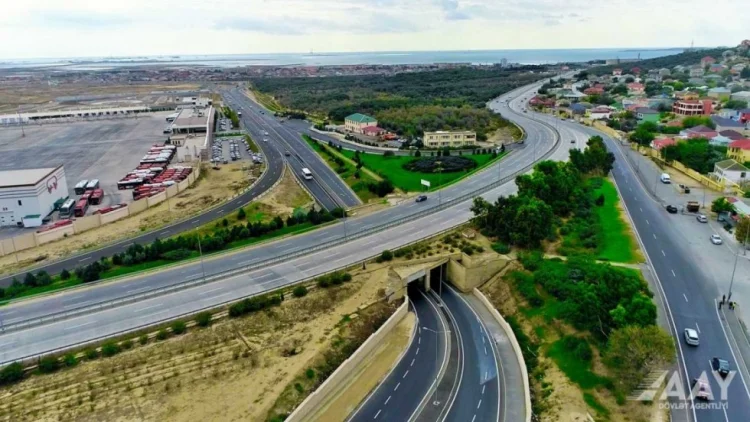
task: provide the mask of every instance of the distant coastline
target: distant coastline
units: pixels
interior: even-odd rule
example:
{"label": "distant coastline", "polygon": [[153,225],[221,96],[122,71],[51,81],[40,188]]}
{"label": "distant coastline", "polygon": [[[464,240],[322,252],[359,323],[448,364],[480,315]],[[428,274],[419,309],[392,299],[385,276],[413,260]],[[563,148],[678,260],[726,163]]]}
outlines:
{"label": "distant coastline", "polygon": [[413,51],[354,52],[350,53],[325,52],[262,54],[209,55],[184,55],[132,56],[86,57],[31,59],[12,59],[0,60],[0,68],[60,68],[68,70],[94,70],[92,69],[142,66],[163,66],[172,67],[187,66],[232,67],[255,66],[336,66],[359,65],[398,65],[444,63],[458,63],[489,64],[498,63],[545,64],[585,62],[593,60],[651,58],[675,54],[683,51],[685,47],[671,47],[667,48],[650,48],[570,49],[500,50],[430,51]]}

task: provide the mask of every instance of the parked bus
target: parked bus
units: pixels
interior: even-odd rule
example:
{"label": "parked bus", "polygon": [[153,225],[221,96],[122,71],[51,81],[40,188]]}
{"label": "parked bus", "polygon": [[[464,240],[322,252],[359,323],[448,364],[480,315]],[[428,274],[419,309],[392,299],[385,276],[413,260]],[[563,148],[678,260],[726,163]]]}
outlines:
{"label": "parked bus", "polygon": [[95,189],[99,188],[99,180],[97,179],[91,179],[86,185],[86,190],[95,190]]}
{"label": "parked bus", "polygon": [[85,214],[88,208],[88,199],[80,199],[76,204],[74,210],[74,215],[77,217],[83,217]]}
{"label": "parked bus", "polygon": [[313,176],[312,177],[312,172],[307,168],[302,168],[302,174],[305,180],[312,180]]}
{"label": "parked bus", "polygon": [[139,186],[143,185],[144,181],[143,178],[132,178],[134,179],[130,179],[122,180],[117,183],[118,189],[119,190],[133,189]]}
{"label": "parked bus", "polygon": [[88,180],[82,180],[75,185],[74,190],[75,194],[80,195],[84,193],[86,189],[86,186],[88,182]]}
{"label": "parked bus", "polygon": [[73,211],[75,204],[76,203],[74,199],[67,199],[60,208],[59,214],[61,218],[70,217]]}

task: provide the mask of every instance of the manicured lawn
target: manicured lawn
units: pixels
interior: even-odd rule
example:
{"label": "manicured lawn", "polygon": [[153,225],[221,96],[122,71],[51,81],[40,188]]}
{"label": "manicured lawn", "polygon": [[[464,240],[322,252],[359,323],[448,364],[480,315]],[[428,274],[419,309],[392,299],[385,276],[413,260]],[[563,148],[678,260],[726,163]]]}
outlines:
{"label": "manicured lawn", "polygon": [[594,373],[591,369],[591,362],[577,358],[573,353],[565,348],[562,340],[558,340],[550,345],[547,351],[547,355],[552,358],[563,373],[573,382],[577,384],[583,389],[593,389],[599,387],[605,387],[610,384],[610,380]]}
{"label": "manicured lawn", "polygon": [[603,178],[601,187],[594,191],[595,198],[602,194],[605,200],[603,206],[594,208],[601,226],[603,242],[598,253],[598,258],[614,262],[621,262],[630,263],[638,261],[638,256],[636,252],[636,246],[632,238],[629,233],[629,228],[618,208],[619,199],[617,191],[615,187],[611,181]]}
{"label": "manicured lawn", "polygon": [[[465,155],[464,157],[470,158],[477,162],[477,166],[474,170],[461,172],[445,173],[425,173],[408,171],[403,168],[403,165],[419,158],[410,156],[385,156],[377,154],[360,154],[364,166],[377,174],[388,178],[398,188],[404,191],[424,191],[426,187],[420,183],[422,179],[430,181],[431,186],[431,190],[450,184],[482,168],[498,159],[501,159],[504,154],[498,155],[494,161],[491,154],[485,154]],[[355,154],[353,151],[343,150],[342,154],[352,159]]]}

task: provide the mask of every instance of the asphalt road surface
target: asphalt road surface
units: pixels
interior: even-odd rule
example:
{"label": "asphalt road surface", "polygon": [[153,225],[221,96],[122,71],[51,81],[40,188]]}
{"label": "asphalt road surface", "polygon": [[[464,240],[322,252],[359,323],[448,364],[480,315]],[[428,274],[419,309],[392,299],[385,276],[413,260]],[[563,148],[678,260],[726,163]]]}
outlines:
{"label": "asphalt road surface", "polygon": [[[338,207],[349,208],[362,204],[360,200],[348,186],[318,155],[302,138],[300,133],[287,127],[287,123],[273,116],[273,113],[250,99],[239,88],[235,88],[225,94],[225,98],[229,98],[235,110],[241,109],[243,123],[247,129],[251,131],[251,135],[256,142],[267,144],[284,155],[288,152],[290,156],[285,156],[295,175],[307,188],[319,203],[328,210]],[[313,180],[306,180],[301,177],[301,168],[307,168],[313,173]]]}
{"label": "asphalt road surface", "polygon": [[[267,145],[259,144],[267,165],[267,170],[252,188],[235,198],[190,219],[178,222],[138,236],[122,240],[92,251],[75,255],[34,268],[34,272],[44,270],[51,274],[56,274],[65,269],[71,271],[78,266],[87,264],[103,257],[109,257],[117,253],[124,252],[132,243],[147,244],[158,238],[164,239],[192,229],[217,219],[223,218],[254,199],[274,185],[281,178],[284,162],[282,154]],[[12,282],[13,274],[0,279],[0,287],[9,286]],[[21,282],[27,271],[15,275]]]}
{"label": "asphalt road surface", "polygon": [[[167,319],[181,316],[260,292],[267,291],[354,263],[373,256],[383,249],[393,249],[465,222],[471,216],[470,199],[404,225],[397,226],[320,251],[268,265],[242,274],[157,297],[55,321],[26,329],[8,331],[0,336],[0,363],[42,354],[146,326]],[[389,209],[284,240],[227,254],[163,271],[135,276],[121,281],[104,283],[3,307],[0,311],[0,319],[5,326],[57,312],[99,304],[159,287],[201,279],[205,273],[242,267],[250,263],[296,251],[306,251],[317,245],[387,222],[400,223],[405,217],[435,206],[438,201],[437,194],[430,194],[427,201],[421,203],[407,202]],[[517,119],[529,135],[524,148],[514,152],[493,166],[443,190],[441,194],[442,200],[447,201],[521,170],[555,145],[554,132],[549,126],[540,124],[519,113]],[[489,200],[516,192],[514,183],[506,183],[482,195]],[[561,142],[550,159],[566,159],[569,145]],[[500,109],[510,112],[503,98]],[[519,107],[520,99],[510,103],[510,107]]]}

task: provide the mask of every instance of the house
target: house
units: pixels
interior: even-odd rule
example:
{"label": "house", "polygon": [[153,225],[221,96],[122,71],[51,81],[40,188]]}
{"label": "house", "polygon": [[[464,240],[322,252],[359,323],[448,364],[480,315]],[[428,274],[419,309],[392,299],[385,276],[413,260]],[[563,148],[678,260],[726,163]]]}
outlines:
{"label": "house", "polygon": [[666,68],[662,68],[658,70],[658,75],[662,77],[669,76],[671,75],[671,73],[670,69]]}
{"label": "house", "polygon": [[696,100],[699,98],[699,94],[695,92],[691,91],[675,91],[673,94],[674,98],[678,100]]}
{"label": "house", "polygon": [[732,100],[736,100],[750,102],[750,91],[740,91],[738,92],[732,93],[730,97]]}
{"label": "house", "polygon": [[700,77],[704,76],[705,72],[705,71],[703,67],[691,67],[689,72],[689,76],[692,77]]}
{"label": "house", "polygon": [[350,132],[363,133],[363,129],[370,126],[377,126],[377,120],[374,118],[360,113],[356,113],[345,117],[345,129]]}
{"label": "house", "polygon": [[635,75],[639,75],[641,73],[641,69],[638,67],[635,67],[631,68],[630,72]]}
{"label": "house", "polygon": [[587,110],[585,106],[579,103],[572,103],[569,107],[569,109],[572,115],[585,115],[586,111]]}
{"label": "house", "polygon": [[716,61],[713,57],[709,56],[706,56],[701,59],[701,67],[703,67],[711,65],[715,63]]}
{"label": "house", "polygon": [[627,84],[628,92],[629,94],[634,95],[639,95],[643,94],[645,89],[644,85],[640,83],[635,82],[633,83],[629,83]]}
{"label": "house", "polygon": [[599,87],[590,87],[583,90],[584,94],[589,95],[601,95],[604,93],[604,89]]}
{"label": "house", "polygon": [[617,69],[613,69],[612,74],[614,76],[621,76],[622,74],[622,69],[616,68]]}
{"label": "house", "polygon": [[717,88],[712,88],[708,90],[707,96],[711,98],[717,98],[715,99],[725,100],[729,99],[732,91],[724,87],[715,87]]}
{"label": "house", "polygon": [[750,170],[743,165],[732,159],[728,159],[715,163],[713,175],[720,181],[728,180],[738,184],[747,180]]}
{"label": "house", "polygon": [[739,121],[739,112],[738,110],[730,109],[722,109],[718,111],[718,115],[721,117],[725,118]]}
{"label": "house", "polygon": [[434,132],[424,132],[423,142],[426,147],[431,148],[454,147],[472,146],[476,144],[476,133],[473,131],[438,131]]}
{"label": "house", "polygon": [[737,215],[731,217],[736,222],[741,218],[747,217],[750,213],[750,206],[743,201],[739,198],[733,197],[726,197],[726,201],[733,205],[735,211],[736,211]]}
{"label": "house", "polygon": [[387,130],[377,126],[368,126],[363,128],[362,129],[362,134],[375,137],[385,134]]}
{"label": "house", "polygon": [[711,100],[679,100],[674,103],[672,107],[672,112],[678,115],[686,116],[703,115],[710,115],[713,109],[713,105]]}
{"label": "house", "polygon": [[732,140],[737,140],[746,138],[743,134],[737,131],[731,130],[723,130],[719,132],[719,135],[722,136],[726,137]]}
{"label": "house", "polygon": [[600,106],[594,108],[589,111],[589,117],[594,120],[609,119],[612,113],[611,109],[607,107]]}
{"label": "house", "polygon": [[650,147],[655,150],[660,151],[662,148],[673,145],[676,145],[677,141],[675,139],[669,138],[659,138],[661,139],[656,139],[652,141],[651,140]]}
{"label": "house", "polygon": [[720,73],[727,68],[726,67],[726,66],[722,64],[716,63],[714,64],[712,64],[709,68],[709,72],[714,73]]}
{"label": "house", "polygon": [[734,130],[739,132],[744,130],[744,125],[738,121],[714,115],[712,115],[711,120],[715,123],[717,131],[730,130]]}
{"label": "house", "polygon": [[731,158],[739,162],[744,163],[750,161],[750,139],[740,139],[731,142],[728,146],[727,154],[728,158]]}
{"label": "house", "polygon": [[635,109],[636,116],[639,123],[646,121],[657,123],[659,120],[659,116],[660,116],[659,112],[650,108],[644,107],[639,107]]}
{"label": "house", "polygon": [[722,130],[715,136],[709,140],[709,144],[719,146],[727,147],[731,142],[735,140],[744,139],[744,137],[741,133],[731,130]]}
{"label": "house", "polygon": [[545,98],[537,96],[535,96],[529,100],[529,105],[533,106],[544,107],[554,107],[556,102],[553,98]]}
{"label": "house", "polygon": [[682,138],[686,139],[703,138],[710,139],[716,136],[718,132],[706,126],[700,125],[680,131],[679,136]]}
{"label": "house", "polygon": [[738,121],[747,125],[750,121],[750,108],[745,108],[747,109],[738,110]]}

